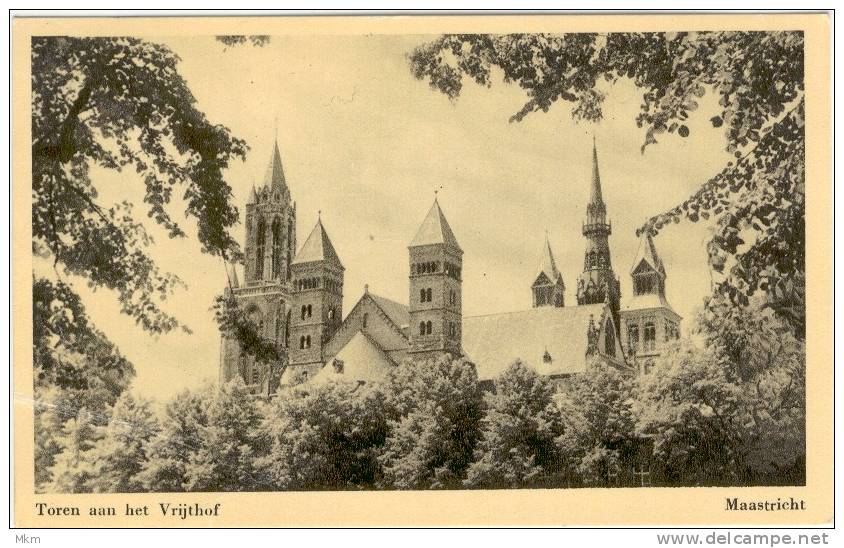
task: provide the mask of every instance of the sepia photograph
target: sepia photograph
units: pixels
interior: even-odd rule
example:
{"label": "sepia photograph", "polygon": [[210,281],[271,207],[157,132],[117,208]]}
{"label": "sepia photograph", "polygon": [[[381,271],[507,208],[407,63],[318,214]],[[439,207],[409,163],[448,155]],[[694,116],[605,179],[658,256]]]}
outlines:
{"label": "sepia photograph", "polygon": [[[831,516],[830,456],[811,460],[832,443],[806,434],[811,425],[831,425],[832,311],[806,299],[831,291],[831,263],[810,258],[830,252],[831,218],[808,230],[806,208],[831,197],[829,58],[809,55],[807,32],[829,55],[827,17],[815,14],[800,20],[672,17],[624,30],[612,17],[572,18],[449,18],[223,18],[187,29],[180,20],[15,21],[14,71],[16,156],[32,155],[13,177],[16,216],[14,292],[27,316],[16,317],[15,412],[17,514],[29,523],[97,526],[90,519],[124,519],[124,501],[149,501],[148,513],[189,526],[286,526],[297,519],[240,520],[244,506],[356,491],[363,506],[437,491],[454,502],[540,496],[571,506],[579,499],[622,501],[707,494],[707,510],[737,522]],[[807,132],[816,136],[814,181],[807,177]],[[595,525],[616,519],[593,508]],[[807,510],[810,489],[826,490]],[[86,502],[107,494],[97,511]],[[411,524],[446,524],[432,517]]]}

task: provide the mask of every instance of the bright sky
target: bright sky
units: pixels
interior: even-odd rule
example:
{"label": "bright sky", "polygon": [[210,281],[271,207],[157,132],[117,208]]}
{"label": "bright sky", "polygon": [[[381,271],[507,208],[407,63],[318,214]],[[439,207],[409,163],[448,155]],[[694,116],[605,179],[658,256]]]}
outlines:
{"label": "bright sky", "polygon": [[[321,209],[323,222],[346,268],[344,309],[347,313],[368,283],[372,292],[407,303],[407,245],[430,206],[435,192],[464,252],[464,312],[469,315],[524,309],[530,307],[530,284],[538,266],[546,228],[566,286],[566,305],[575,304],[576,279],[583,262],[584,241],[580,231],[590,188],[592,132],[597,138],[603,194],[614,229],[610,241],[614,269],[621,279],[623,299],[631,294],[630,268],[638,243],[634,231],[646,218],[674,206],[721,169],[728,159],[721,130],[712,129],[708,121],[715,111],[705,103],[688,123],[692,134],[685,139],[672,135],[640,154],[644,134],[633,122],[641,98],[628,82],[609,87],[604,121],[596,126],[572,123],[566,103],[517,123],[507,121],[526,99],[519,87],[496,82],[489,90],[467,82],[461,97],[454,103],[411,76],[405,55],[429,37],[372,35],[357,37],[274,37],[265,48],[239,47],[226,49],[210,36],[164,40],[182,59],[180,70],[210,121],[226,125],[252,147],[246,162],[234,165],[227,174],[241,212],[253,181],[261,182],[270,154],[277,117],[279,143],[287,179],[297,206],[299,246],[303,244]],[[91,293],[81,281],[73,284],[83,295],[94,321],[136,366],[135,392],[148,397],[163,398],[217,376],[220,337],[209,306],[226,283],[222,262],[201,253],[191,223],[186,224],[189,239],[169,240],[161,230],[152,229],[157,244],[150,251],[164,269],[180,275],[188,285],[165,305],[194,331],[193,335],[175,333],[153,338],[120,313],[114,294],[106,291]],[[709,227],[682,223],[664,230],[655,241],[668,271],[668,298],[688,326],[710,285],[704,243]],[[142,182],[134,173],[95,172],[91,175],[102,191],[101,202],[132,199],[139,219],[145,219]],[[181,219],[182,204],[174,202],[171,212]]]}

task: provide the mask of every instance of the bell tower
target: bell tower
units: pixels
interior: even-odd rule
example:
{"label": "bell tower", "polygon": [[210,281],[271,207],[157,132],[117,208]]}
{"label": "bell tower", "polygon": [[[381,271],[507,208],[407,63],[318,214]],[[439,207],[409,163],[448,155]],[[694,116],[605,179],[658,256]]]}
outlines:
{"label": "bell tower", "polygon": [[612,268],[608,238],[611,233],[611,225],[607,220],[605,203],[603,203],[596,145],[593,138],[592,180],[586,218],[581,231],[586,239],[586,247],[583,272],[579,275],[577,290],[577,301],[579,305],[609,302],[617,331],[619,326],[620,284]]}
{"label": "bell tower", "polygon": [[462,355],[462,251],[436,199],[408,247],[410,272],[409,285],[410,342],[409,353],[415,358],[425,359],[434,358],[447,354],[458,356]]}
{"label": "bell tower", "polygon": [[271,152],[269,162],[262,185],[257,189],[253,183],[245,209],[244,274],[241,281],[233,264],[227,267],[228,286],[224,292],[234,298],[257,328],[259,336],[266,341],[272,341],[278,348],[281,358],[278,363],[259,363],[251,356],[241,350],[237,340],[229,335],[222,336],[219,381],[222,385],[239,377],[255,394],[274,394],[281,373],[286,366],[291,314],[291,264],[296,245],[296,207],[285,177],[277,140]]}
{"label": "bell tower", "polygon": [[292,262],[291,266],[293,291],[290,340],[290,367],[292,375],[301,374],[312,376],[324,365],[324,347],[340,326],[342,319],[342,309],[344,274],[344,268],[331,242],[320,218]]}

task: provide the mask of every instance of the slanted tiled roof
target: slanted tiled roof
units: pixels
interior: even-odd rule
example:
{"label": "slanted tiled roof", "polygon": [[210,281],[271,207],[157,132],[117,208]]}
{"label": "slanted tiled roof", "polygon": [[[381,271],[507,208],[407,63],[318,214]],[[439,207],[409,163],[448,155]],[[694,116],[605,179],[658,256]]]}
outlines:
{"label": "slanted tiled roof", "polygon": [[449,225],[439,205],[436,199],[418,230],[409,247],[438,244],[444,244],[457,250],[462,252],[454,234]]}
{"label": "slanted tiled roof", "polygon": [[379,296],[370,292],[368,294],[395,325],[400,329],[409,325],[410,317],[408,306],[384,297]]}
{"label": "slanted tiled roof", "polygon": [[[396,365],[382,349],[363,331],[358,331],[338,353],[335,357],[331,360],[312,378],[311,382],[317,384],[323,383],[332,380],[344,380],[370,383],[380,381]],[[337,367],[338,361],[342,363],[342,368]]]}
{"label": "slanted tiled roof", "polygon": [[674,310],[663,294],[649,293],[648,294],[636,295],[625,301],[621,311],[644,310],[649,309],[664,308],[676,315],[679,320],[680,316]]}
{"label": "slanted tiled roof", "polygon": [[[594,304],[559,308],[553,307],[540,307],[518,312],[469,317],[464,317],[462,342],[465,355],[475,363],[481,380],[494,379],[511,364],[518,359],[539,373],[545,375],[558,375],[578,373],[584,371],[588,346],[588,330],[591,318],[596,327],[600,327],[606,304]],[[543,361],[546,351],[551,359],[550,364]]]}
{"label": "slanted tiled roof", "polygon": [[296,264],[318,261],[328,261],[343,269],[342,264],[323,226],[320,219],[291,263]]}
{"label": "slanted tiled roof", "polygon": [[658,255],[652,238],[649,232],[644,232],[641,237],[637,253],[632,265],[631,274],[638,268],[642,261],[645,261],[647,265],[665,277],[666,273],[662,262]]}

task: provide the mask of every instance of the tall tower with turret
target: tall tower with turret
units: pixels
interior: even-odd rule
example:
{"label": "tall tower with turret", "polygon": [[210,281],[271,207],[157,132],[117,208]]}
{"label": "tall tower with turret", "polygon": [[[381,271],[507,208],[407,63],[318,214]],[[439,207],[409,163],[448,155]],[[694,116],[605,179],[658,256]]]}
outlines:
{"label": "tall tower with turret", "polygon": [[344,274],[344,268],[320,218],[291,264],[293,299],[290,339],[290,376],[312,377],[321,368],[325,361],[324,349],[326,344],[336,331],[342,322],[342,309]]}
{"label": "tall tower with turret", "polygon": [[531,287],[532,293],[532,306],[535,308],[545,306],[564,307],[564,298],[565,286],[562,275],[557,268],[551,248],[547,233],[546,234],[542,256],[537,274]]}
{"label": "tall tower with turret", "polygon": [[[291,264],[296,245],[296,207],[286,180],[277,141],[274,145],[262,185],[257,188],[253,185],[245,210],[244,275],[242,284],[233,265],[227,266],[228,282],[225,294],[234,296],[240,306],[257,327],[262,338],[276,343],[280,355],[284,356],[287,350],[290,326],[291,278]],[[219,378],[220,383],[228,383],[239,376],[254,393],[269,394],[273,392],[285,363],[268,364],[258,363],[240,348],[234,337],[224,335],[222,339]]]}
{"label": "tall tower with turret", "polygon": [[596,146],[593,139],[593,159],[590,195],[585,222],[582,227],[582,232],[586,240],[586,247],[583,272],[579,276],[577,288],[577,301],[579,305],[609,302],[612,311],[617,330],[619,326],[620,284],[612,268],[608,238],[611,233],[611,224],[607,221],[606,206],[602,197],[601,184]]}
{"label": "tall tower with turret", "polygon": [[621,312],[621,325],[622,345],[628,358],[635,363],[640,372],[646,373],[654,363],[654,359],[662,353],[667,343],[679,338],[682,318],[673,310],[665,295],[667,273],[649,232],[644,232],[641,236],[639,247],[630,272],[633,283],[633,295]]}
{"label": "tall tower with turret", "polygon": [[435,358],[444,355],[458,356],[462,354],[462,250],[436,199],[409,246],[410,275],[409,280],[410,344],[409,353],[416,359]]}

